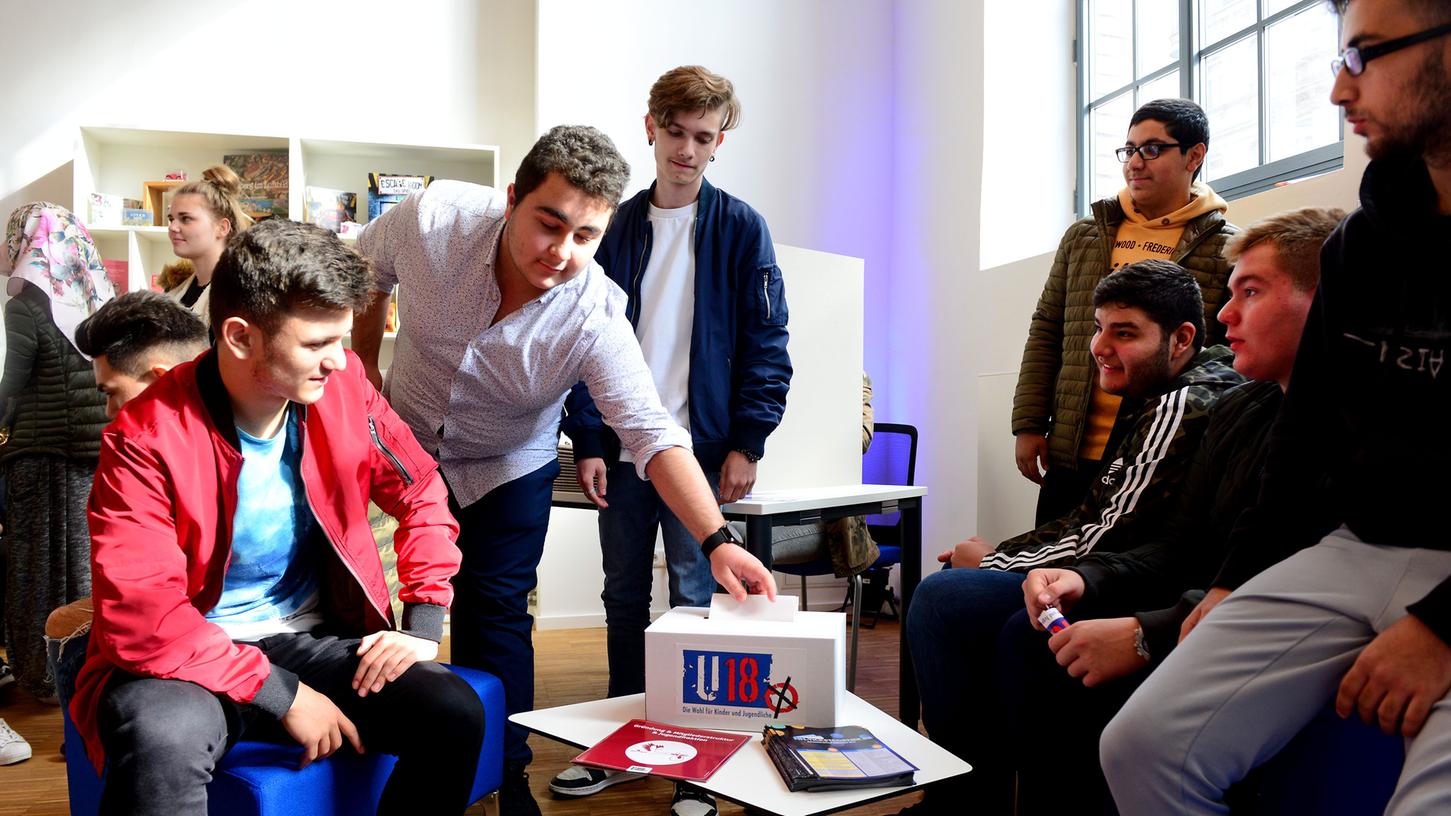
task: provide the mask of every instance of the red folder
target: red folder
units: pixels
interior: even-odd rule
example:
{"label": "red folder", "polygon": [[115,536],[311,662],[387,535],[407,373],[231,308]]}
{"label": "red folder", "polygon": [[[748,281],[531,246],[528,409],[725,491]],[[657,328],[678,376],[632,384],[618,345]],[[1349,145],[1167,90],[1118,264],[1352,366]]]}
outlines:
{"label": "red folder", "polygon": [[706,780],[752,736],[744,734],[735,734],[674,726],[633,718],[603,740],[574,759],[573,763],[609,769],[650,774],[677,780],[702,782]]}

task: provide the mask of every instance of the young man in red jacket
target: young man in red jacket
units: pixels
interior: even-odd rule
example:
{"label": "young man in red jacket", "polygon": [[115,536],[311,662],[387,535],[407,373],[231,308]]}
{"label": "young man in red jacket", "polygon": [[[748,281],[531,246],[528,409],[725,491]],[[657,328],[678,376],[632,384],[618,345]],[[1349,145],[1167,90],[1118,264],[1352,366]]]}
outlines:
{"label": "young man in red jacket", "polygon": [[[106,431],[89,510],[93,549],[94,624],[71,712],[97,767],[109,766],[103,813],[204,814],[211,770],[245,729],[284,733],[304,747],[303,765],[350,744],[354,750],[394,753],[400,757],[379,807],[387,812],[459,813],[466,807],[484,727],[481,704],[467,684],[434,661],[458,563],[457,531],[436,466],[365,377],[356,357],[341,347],[354,313],[371,295],[372,275],[366,261],[319,227],[269,221],[236,238],[222,256],[211,287],[215,350],[176,368],[126,405]],[[395,540],[404,613],[395,623],[384,573],[366,517],[369,499],[401,522]]]}

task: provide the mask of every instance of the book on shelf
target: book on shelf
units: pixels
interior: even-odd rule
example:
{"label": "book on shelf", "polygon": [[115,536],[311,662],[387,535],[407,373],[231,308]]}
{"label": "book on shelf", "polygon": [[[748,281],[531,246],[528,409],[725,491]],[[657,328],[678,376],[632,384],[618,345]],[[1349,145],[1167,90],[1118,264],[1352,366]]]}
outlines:
{"label": "book on shelf", "polygon": [[305,221],[325,228],[336,233],[341,232],[341,224],[346,221],[356,221],[357,213],[357,193],[321,187],[308,186],[304,188],[305,204]]}
{"label": "book on shelf", "polygon": [[573,763],[608,769],[648,774],[684,781],[706,781],[751,737],[745,734],[734,734],[681,727],[639,719],[632,719],[598,743],[575,758]]}
{"label": "book on shelf", "polygon": [[253,152],[224,155],[223,163],[235,171],[241,180],[239,198],[244,211],[254,219],[272,217],[287,218],[289,205],[289,183],[288,156],[287,152]]}
{"label": "book on shelf", "polygon": [[762,733],[768,755],[790,791],[821,791],[911,785],[917,768],[880,741],[868,730],[859,726],[843,726],[831,728],[812,728],[767,725]]}
{"label": "book on shelf", "polygon": [[409,175],[380,172],[371,172],[368,179],[368,217],[370,221],[376,218],[407,198],[411,194],[425,189],[433,180],[433,176],[421,175]]}
{"label": "book on shelf", "polygon": [[129,262],[124,260],[109,260],[103,259],[102,264],[106,274],[118,295],[127,292],[128,285]]}

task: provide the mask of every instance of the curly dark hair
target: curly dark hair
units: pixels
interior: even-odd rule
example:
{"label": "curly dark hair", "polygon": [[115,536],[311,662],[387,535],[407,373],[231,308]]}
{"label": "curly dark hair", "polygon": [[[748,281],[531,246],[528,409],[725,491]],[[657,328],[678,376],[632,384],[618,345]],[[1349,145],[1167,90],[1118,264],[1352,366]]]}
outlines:
{"label": "curly dark hair", "polygon": [[560,125],[551,129],[538,140],[524,158],[515,176],[514,189],[516,204],[541,185],[551,172],[557,173],[571,185],[590,196],[606,202],[613,209],[618,206],[630,176],[630,167],[608,136],[593,127]]}
{"label": "curly dark hair", "polygon": [[208,327],[197,315],[162,293],[143,290],[124,294],[107,303],[80,323],[75,330],[76,347],[89,357],[104,357],[111,368],[133,377],[140,377],[156,354],[163,355],[172,365],[195,358],[209,345]]}
{"label": "curly dark hair", "polygon": [[228,317],[239,316],[271,333],[290,311],[312,309],[361,311],[371,303],[375,280],[371,265],[362,255],[341,242],[337,235],[319,226],[272,218],[231,237],[213,273],[209,308],[213,330],[220,334],[220,327]]}
{"label": "curly dark hair", "polygon": [[1192,346],[1196,353],[1203,345],[1205,333],[1205,318],[1201,290],[1192,274],[1178,264],[1167,260],[1151,259],[1125,265],[1101,280],[1093,292],[1093,304],[1096,309],[1106,304],[1140,309],[1161,328],[1166,338],[1183,323],[1189,323],[1196,329]]}

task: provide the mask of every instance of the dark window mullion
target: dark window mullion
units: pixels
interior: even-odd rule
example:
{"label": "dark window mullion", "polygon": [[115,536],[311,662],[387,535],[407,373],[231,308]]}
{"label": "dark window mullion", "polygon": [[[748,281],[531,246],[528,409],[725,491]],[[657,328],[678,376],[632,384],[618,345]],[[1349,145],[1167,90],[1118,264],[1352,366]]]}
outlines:
{"label": "dark window mullion", "polygon": [[1262,166],[1268,162],[1269,120],[1266,66],[1267,46],[1267,30],[1262,23],[1257,35],[1258,39],[1257,45],[1258,101],[1257,111],[1259,140],[1258,151],[1258,164]]}
{"label": "dark window mullion", "polygon": [[1180,43],[1178,67],[1180,72],[1180,94],[1182,98],[1193,99],[1193,93],[1191,83],[1191,65],[1194,46],[1194,25],[1193,8],[1196,0],[1180,0]]}

